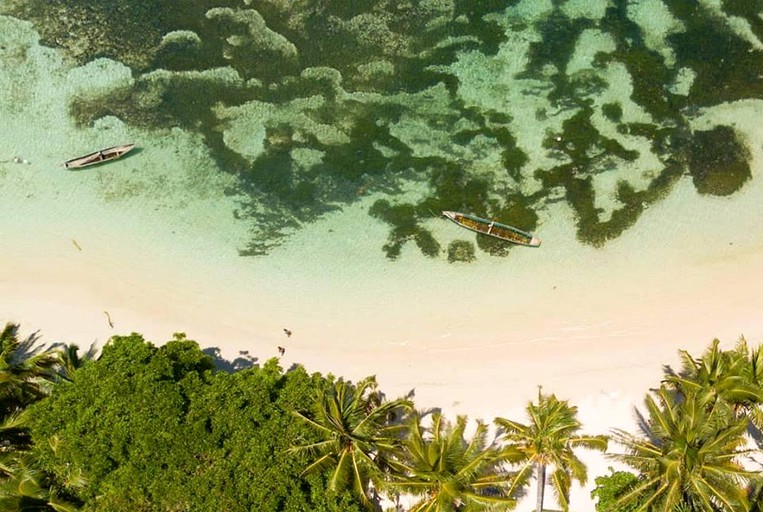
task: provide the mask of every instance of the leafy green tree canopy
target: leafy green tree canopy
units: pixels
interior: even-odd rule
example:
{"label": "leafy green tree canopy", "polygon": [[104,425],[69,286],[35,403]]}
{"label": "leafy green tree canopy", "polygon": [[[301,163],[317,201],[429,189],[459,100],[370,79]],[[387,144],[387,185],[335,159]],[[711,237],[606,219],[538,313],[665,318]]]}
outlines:
{"label": "leafy green tree canopy", "polygon": [[610,466],[608,475],[600,476],[595,478],[595,482],[596,486],[591,493],[591,497],[596,499],[596,512],[635,512],[643,504],[637,501],[627,504],[620,503],[620,498],[629,492],[639,481],[639,477],[632,473],[625,471],[615,471]]}
{"label": "leafy green tree canopy", "polygon": [[59,383],[51,396],[33,407],[31,430],[40,464],[62,484],[79,475],[88,485],[70,490],[84,503],[84,511],[140,510],[145,511],[300,511],[334,512],[359,510],[352,496],[343,493],[327,498],[326,481],[319,475],[306,479],[299,478],[304,462],[287,452],[292,440],[299,437],[311,439],[312,432],[293,417],[291,410],[310,406],[313,389],[323,385],[324,379],[318,375],[309,376],[301,367],[284,374],[275,360],[235,373],[213,372],[213,362],[195,343],[180,335],[158,348],[136,334],[111,338],[100,358],[76,370],[76,379]]}

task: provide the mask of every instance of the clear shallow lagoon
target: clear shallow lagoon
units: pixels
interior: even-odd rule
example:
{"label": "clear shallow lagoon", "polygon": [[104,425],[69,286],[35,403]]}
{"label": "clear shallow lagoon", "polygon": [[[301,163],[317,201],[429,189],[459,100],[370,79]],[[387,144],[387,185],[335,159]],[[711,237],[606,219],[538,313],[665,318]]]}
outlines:
{"label": "clear shallow lagoon", "polygon": [[[763,109],[763,31],[760,2],[664,0],[620,2],[581,0],[370,2],[197,1],[184,3],[182,11],[161,1],[0,0],[0,189],[2,226],[16,259],[101,271],[91,275],[125,276],[119,287],[146,282],[186,283],[194,293],[248,310],[273,333],[287,321],[350,336],[359,324],[397,329],[397,343],[416,343],[404,326],[416,324],[435,339],[457,330],[472,333],[506,309],[547,308],[558,300],[551,292],[640,281],[638,276],[694,262],[760,251],[763,235],[760,225],[761,113]],[[437,216],[446,208],[492,217],[536,233],[544,242],[539,251],[514,247],[464,231]],[[79,171],[62,170],[65,159],[130,140],[141,148],[118,162]],[[464,298],[494,305],[454,321],[443,311],[443,304]],[[352,328],[335,328],[352,318]]]}
{"label": "clear shallow lagoon", "polygon": [[[763,31],[756,2],[657,0],[630,1],[390,2],[197,1],[178,9],[157,1],[2,1],[3,102],[8,113],[35,127],[18,126],[2,147],[6,175],[17,168],[7,162],[16,155],[38,164],[62,160],[104,145],[131,139],[147,150],[122,162],[75,177],[97,188],[105,201],[145,200],[171,209],[201,195],[249,234],[236,248],[243,254],[265,255],[323,217],[369,197],[367,225],[384,224],[388,235],[377,244],[392,259],[410,243],[431,257],[448,257],[448,238],[433,232],[427,221],[442,209],[465,210],[543,231],[540,221],[549,204],[563,200],[571,206],[579,241],[599,248],[638,222],[642,210],[668,196],[679,180],[689,177],[701,194],[731,197],[751,179],[749,141],[732,125],[698,126],[701,116],[724,103],[763,97]],[[183,170],[167,176],[160,156],[147,149],[159,146],[182,152]],[[480,238],[475,254],[510,252],[503,244]],[[165,188],[166,197],[159,200],[156,188]]]}

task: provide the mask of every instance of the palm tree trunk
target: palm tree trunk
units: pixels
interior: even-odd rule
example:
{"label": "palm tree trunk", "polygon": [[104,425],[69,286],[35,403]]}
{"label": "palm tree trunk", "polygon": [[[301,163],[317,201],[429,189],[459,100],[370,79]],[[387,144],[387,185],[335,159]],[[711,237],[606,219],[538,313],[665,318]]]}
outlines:
{"label": "palm tree trunk", "polygon": [[542,512],[543,508],[544,494],[545,490],[546,478],[546,469],[545,464],[537,463],[536,466],[537,497],[536,504],[536,512]]}

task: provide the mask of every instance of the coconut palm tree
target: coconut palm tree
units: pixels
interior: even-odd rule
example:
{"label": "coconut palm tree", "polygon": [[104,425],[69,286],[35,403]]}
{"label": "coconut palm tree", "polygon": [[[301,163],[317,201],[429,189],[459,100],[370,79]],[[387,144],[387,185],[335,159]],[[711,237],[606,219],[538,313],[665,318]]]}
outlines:
{"label": "coconut palm tree", "polygon": [[47,484],[44,473],[36,469],[33,461],[28,453],[6,453],[0,453],[0,466],[5,475],[0,481],[0,512],[38,511],[75,512],[79,509],[76,506],[57,495]]}
{"label": "coconut palm tree", "polygon": [[567,401],[560,401],[553,395],[543,395],[539,387],[537,404],[530,402],[525,410],[531,422],[527,425],[503,418],[495,418],[495,424],[502,429],[501,440],[506,442],[508,453],[518,450],[522,453],[522,463],[509,493],[513,495],[516,487],[526,485],[534,471],[537,482],[536,512],[542,512],[545,487],[548,467],[553,468],[551,479],[558,503],[565,512],[569,509],[569,494],[572,479],[584,484],[587,480],[587,468],[575,454],[574,448],[578,447],[605,451],[607,447],[607,436],[578,434],[582,426],[577,417],[577,407],[570,406]]}
{"label": "coconut palm tree", "polygon": [[400,419],[411,410],[413,405],[409,399],[386,401],[377,387],[375,377],[368,377],[355,385],[340,379],[327,388],[317,390],[314,408],[311,414],[294,413],[318,434],[321,440],[293,447],[291,452],[305,455],[312,460],[302,474],[331,467],[329,489],[335,491],[343,489],[349,482],[362,503],[369,507],[376,504],[377,497],[369,497],[370,483],[374,483],[374,489],[380,489],[384,473],[394,462],[392,456],[400,448],[406,427]]}
{"label": "coconut palm tree", "polygon": [[695,359],[685,350],[679,351],[682,361],[682,367],[679,374],[669,374],[664,380],[684,396],[693,395],[710,407],[720,400],[732,405],[736,411],[745,409],[749,404],[760,402],[763,397],[763,387],[754,381],[750,371],[750,361],[746,342],[742,339],[734,351],[721,351],[718,339],[714,339],[711,345],[700,358]]}
{"label": "coconut palm tree", "polygon": [[451,512],[467,510],[508,510],[514,508],[517,500],[505,493],[508,475],[501,469],[502,463],[497,450],[487,442],[487,426],[479,421],[476,430],[468,441],[463,437],[468,418],[459,415],[454,425],[450,423],[438,412],[431,414],[431,427],[425,428],[422,424],[422,419],[419,414],[412,415],[399,470],[387,483],[388,489],[423,498],[410,508],[408,512]]}
{"label": "coconut palm tree", "polygon": [[49,487],[44,473],[35,468],[34,461],[31,457],[32,443],[27,428],[27,416],[26,407],[43,398],[56,378],[61,355],[53,348],[42,349],[38,344],[39,336],[35,333],[22,340],[19,336],[19,324],[8,323],[0,333],[0,510],[53,510],[61,512],[75,510],[72,505],[59,498]]}
{"label": "coconut palm tree", "polygon": [[620,500],[625,504],[644,496],[641,510],[667,512],[676,510],[737,512],[748,510],[745,485],[761,478],[758,474],[746,471],[739,462],[740,458],[752,451],[743,448],[746,443],[744,436],[747,420],[734,416],[729,405],[720,401],[708,408],[705,394],[681,396],[663,386],[653,395],[647,395],[645,403],[649,418],[642,421],[642,435],[636,435],[616,429],[613,440],[626,448],[626,453],[610,455],[637,470],[641,476],[640,482]]}
{"label": "coconut palm tree", "polygon": [[7,323],[4,329],[0,333],[0,414],[4,416],[14,412],[45,396],[48,385],[55,379],[55,368],[59,361],[56,351],[49,349],[44,349],[38,345],[39,336],[35,333],[22,340],[18,336],[19,324]]}
{"label": "coconut palm tree", "polygon": [[763,428],[763,352],[760,347],[751,350],[742,336],[733,350],[723,351],[719,349],[719,342],[716,338],[700,359],[693,359],[686,350],[680,352],[683,361],[680,374],[670,373],[665,380],[677,392],[683,396],[695,395],[711,409],[719,400],[728,404],[736,417],[745,417],[749,420],[748,429],[758,432],[753,434],[756,439],[760,439]]}
{"label": "coconut palm tree", "polygon": [[734,350],[736,356],[742,359],[744,363],[742,370],[742,376],[745,383],[754,393],[755,397],[739,404],[748,417],[752,424],[757,428],[759,432],[763,431],[763,347],[759,346],[754,349],[750,349],[745,338],[741,337]]}
{"label": "coconut palm tree", "polygon": [[98,349],[94,342],[87,351],[81,357],[79,354],[79,347],[75,344],[65,344],[60,346],[59,359],[59,376],[64,379],[71,381],[75,371],[92,361],[96,361]]}
{"label": "coconut palm tree", "polygon": [[19,336],[19,325],[8,322],[0,333],[0,421],[3,425],[0,429],[0,442],[5,450],[27,450],[31,442],[27,431],[20,420],[25,408],[44,397],[55,378],[56,366],[59,360],[56,351],[49,349],[44,349],[38,345],[39,337],[36,332],[22,340]]}

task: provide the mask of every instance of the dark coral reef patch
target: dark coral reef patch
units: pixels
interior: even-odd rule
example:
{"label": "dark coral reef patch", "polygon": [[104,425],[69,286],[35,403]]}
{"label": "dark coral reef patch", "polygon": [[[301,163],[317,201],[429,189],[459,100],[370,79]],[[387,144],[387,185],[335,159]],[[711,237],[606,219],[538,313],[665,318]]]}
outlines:
{"label": "dark coral reef patch", "polygon": [[732,194],[740,189],[751,177],[751,170],[748,162],[750,158],[749,153],[744,145],[740,142],[734,129],[727,126],[718,126],[710,130],[694,132],[694,136],[689,155],[689,170],[696,188],[701,194],[724,196]]}

